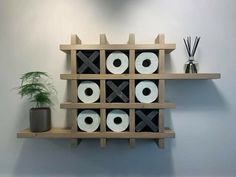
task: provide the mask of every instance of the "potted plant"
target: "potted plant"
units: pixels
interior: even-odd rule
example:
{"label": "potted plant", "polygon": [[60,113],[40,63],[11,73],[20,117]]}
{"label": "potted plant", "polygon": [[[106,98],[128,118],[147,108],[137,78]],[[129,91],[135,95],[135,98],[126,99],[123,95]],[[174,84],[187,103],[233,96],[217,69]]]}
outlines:
{"label": "potted plant", "polygon": [[33,72],[29,72],[24,74],[23,75],[20,79],[21,79],[21,85],[16,89],[18,89],[18,93],[23,97],[27,97],[30,101],[31,102],[35,104],[33,108],[30,109],[30,130],[33,132],[42,132],[47,131],[51,129],[51,112],[50,107],[53,103],[52,102],[51,97],[56,94],[56,91],[50,80],[49,76],[46,72],[34,71]]}

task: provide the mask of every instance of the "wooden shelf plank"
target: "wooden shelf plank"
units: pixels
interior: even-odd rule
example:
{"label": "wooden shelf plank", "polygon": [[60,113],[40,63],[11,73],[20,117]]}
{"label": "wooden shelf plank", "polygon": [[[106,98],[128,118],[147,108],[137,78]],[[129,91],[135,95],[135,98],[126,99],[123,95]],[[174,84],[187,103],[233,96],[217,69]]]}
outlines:
{"label": "wooden shelf plank", "polygon": [[[77,92],[78,81],[76,80],[72,80],[70,83],[70,101],[72,102],[76,102],[78,101]],[[77,59],[76,50],[71,50],[70,59],[71,74],[76,74],[77,72]],[[70,110],[70,116],[72,124],[71,125],[71,129],[73,132],[77,132],[77,117],[78,113],[77,110],[73,109],[75,110]],[[78,36],[74,34],[75,35],[71,35],[71,44],[81,44],[81,41]],[[71,139],[70,143],[71,145],[71,147],[76,147],[79,143],[80,141],[77,139]]]}
{"label": "wooden shelf plank", "polygon": [[199,80],[216,79],[220,79],[221,75],[220,73],[201,73],[195,74],[175,73],[164,73],[162,74],[61,74],[60,77],[63,80],[85,80],[89,79],[96,80],[104,79],[115,80],[123,80],[134,79],[138,79],[142,80],[147,79],[153,80],[154,79],[176,80]]}
{"label": "wooden shelf plank", "polygon": [[64,139],[77,138],[81,139],[83,138],[88,139],[105,138],[124,139],[134,138],[137,139],[149,139],[168,138],[173,138],[175,137],[175,133],[171,130],[167,128],[165,129],[163,133],[155,132],[106,132],[79,132],[73,132],[69,129],[59,128],[52,128],[50,131],[38,133],[32,132],[28,129],[23,130],[17,133],[17,138],[59,138]]}
{"label": "wooden shelf plank", "polygon": [[60,104],[60,108],[65,109],[102,109],[104,108],[113,109],[117,108],[122,109],[161,109],[174,108],[176,107],[174,103],[167,103],[169,102],[163,103],[75,103],[68,102]]}
{"label": "wooden shelf plank", "polygon": [[[165,72],[165,67],[166,63],[165,56],[165,52],[164,50],[160,50],[158,51],[159,63],[159,67],[157,75],[158,74],[164,74]],[[165,81],[164,79],[160,79],[159,81],[158,88],[159,102],[161,103],[165,102]],[[164,110],[159,110],[158,121],[159,132],[162,133],[164,130],[165,129],[164,124]],[[165,35],[163,34],[159,34],[155,41],[155,43],[164,44],[165,42]],[[163,149],[165,144],[164,139],[158,139],[157,144],[160,149]]]}
{"label": "wooden shelf plank", "polygon": [[180,79],[181,80],[204,80],[215,79],[219,79],[221,78],[221,74],[219,73],[201,73],[193,74],[179,73],[176,73],[172,74],[160,74],[163,75],[163,79],[176,80]]}
{"label": "wooden shelf plank", "polygon": [[[130,50],[129,53],[129,73],[131,74],[135,74],[135,50]],[[129,81],[129,102],[131,103],[135,103],[135,91],[134,93],[135,87],[135,80],[131,79]],[[129,121],[130,119],[129,130],[131,132],[135,132],[135,126],[136,122],[135,117],[135,109],[130,109],[129,112]],[[133,34],[129,34],[129,37],[128,44],[135,44],[135,35]],[[135,145],[135,139],[129,139],[129,143],[130,147],[134,147]]]}
{"label": "wooden shelf plank", "polygon": [[160,49],[165,50],[165,53],[169,53],[176,49],[176,44],[104,44],[106,45],[99,44],[95,45],[97,44],[79,45],[75,45],[65,44],[61,44],[60,46],[60,50],[65,52],[67,53],[71,50],[155,50]]}
{"label": "wooden shelf plank", "polygon": [[[101,74],[105,74],[106,72],[106,65],[105,67],[106,59],[106,51],[104,50],[100,50],[100,72]],[[100,79],[100,101],[101,103],[105,103],[106,101],[106,82],[103,78],[101,81]],[[100,118],[101,116],[100,125],[100,130],[101,132],[105,132],[106,130],[106,109],[100,109]],[[100,34],[100,44],[104,44],[102,45],[108,44],[108,42],[107,38],[105,34]],[[107,143],[106,139],[102,138],[101,140],[100,138],[100,145],[103,149],[105,147]]]}

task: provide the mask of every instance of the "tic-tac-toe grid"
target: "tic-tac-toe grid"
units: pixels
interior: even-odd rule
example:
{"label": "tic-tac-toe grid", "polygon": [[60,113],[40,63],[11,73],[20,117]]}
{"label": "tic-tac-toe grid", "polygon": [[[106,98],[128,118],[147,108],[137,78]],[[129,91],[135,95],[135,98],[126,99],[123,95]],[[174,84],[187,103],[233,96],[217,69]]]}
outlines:
{"label": "tic-tac-toe grid", "polygon": [[[71,89],[71,103],[62,104],[61,108],[68,108],[72,109],[72,131],[80,132],[81,138],[100,138],[100,143],[102,147],[106,147],[106,138],[124,138],[129,139],[131,147],[135,145],[135,139],[139,138],[150,139],[156,139],[159,147],[164,149],[164,138],[173,137],[174,133],[171,131],[164,129],[164,114],[163,109],[175,107],[170,103],[165,103],[164,99],[165,81],[155,77],[160,73],[164,73],[165,61],[165,53],[171,52],[172,48],[164,43],[164,35],[159,35],[155,41],[156,44],[136,45],[134,34],[130,34],[128,44],[109,44],[105,35],[100,35],[100,45],[74,45],[74,49],[71,49],[71,64],[72,74],[70,79],[72,80]],[[99,110],[101,121],[98,131],[91,133],[83,132],[77,128],[77,119],[78,110],[88,109]],[[138,74],[135,69],[135,59],[138,52],[144,52],[147,51],[152,51],[158,54],[159,64],[158,70],[152,74]],[[137,82],[144,80],[154,80],[158,86],[158,101],[151,103],[139,103],[135,98],[135,87],[137,83]],[[92,80],[98,82],[100,87],[100,97],[99,102],[91,103],[82,103],[77,98],[77,89],[78,83],[82,80]],[[112,109],[117,109],[128,110],[129,116],[129,128],[124,132],[111,132],[106,125],[106,119],[108,111]],[[129,59],[129,66],[127,72],[123,74],[112,74],[107,71],[106,64],[106,60],[108,53],[113,51],[120,51],[126,53]],[[128,81],[128,94],[126,95],[120,96],[121,102],[113,102],[115,94],[122,92],[123,87],[127,86]],[[146,130],[142,131],[145,126],[150,127],[150,131],[146,132]],[[107,90],[109,89],[113,90],[114,94],[112,92],[108,95]],[[137,117],[142,117],[137,124],[136,122]],[[154,117],[158,116],[158,120],[153,122]],[[74,35],[71,37],[77,39],[76,41],[81,41]],[[74,66],[76,66],[76,75],[74,71]],[[76,139],[72,139],[73,143],[75,144]],[[81,60],[79,63],[78,59],[78,55]],[[120,80],[120,85],[116,83]],[[150,116],[147,110],[149,110]]]}

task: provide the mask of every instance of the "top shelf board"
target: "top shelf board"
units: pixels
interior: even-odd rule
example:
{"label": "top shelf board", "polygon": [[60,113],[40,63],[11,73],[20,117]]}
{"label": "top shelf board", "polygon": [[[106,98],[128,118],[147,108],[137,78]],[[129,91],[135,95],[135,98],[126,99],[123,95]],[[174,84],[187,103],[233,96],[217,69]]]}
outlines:
{"label": "top shelf board", "polygon": [[65,52],[69,54],[70,50],[165,50],[165,53],[168,54],[174,50],[175,50],[176,46],[176,44],[115,44],[97,45],[81,45],[83,44],[75,45],[65,44],[61,44],[60,46],[60,50]]}
{"label": "top shelf board", "polygon": [[216,79],[220,79],[221,76],[220,73],[201,73],[195,74],[175,73],[164,73],[162,74],[61,74],[60,77],[61,79],[66,80],[81,80],[90,79],[95,80],[106,79],[110,79],[114,80],[118,79],[118,80],[137,79],[143,79],[141,80],[147,79],[151,79],[178,80],[199,80]]}

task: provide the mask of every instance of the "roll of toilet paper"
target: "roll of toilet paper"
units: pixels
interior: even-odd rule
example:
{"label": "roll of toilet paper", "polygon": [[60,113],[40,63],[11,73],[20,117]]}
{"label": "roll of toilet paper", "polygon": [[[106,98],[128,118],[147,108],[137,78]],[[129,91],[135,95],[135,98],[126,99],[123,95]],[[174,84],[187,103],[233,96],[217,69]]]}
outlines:
{"label": "roll of toilet paper", "polygon": [[135,91],[136,98],[142,103],[150,103],[156,100],[158,96],[158,88],[154,82],[150,81],[143,81],[139,82],[136,86]]}
{"label": "roll of toilet paper", "polygon": [[121,74],[125,72],[128,67],[128,59],[127,55],[122,52],[118,51],[114,51],[116,52],[112,52],[107,58],[106,62],[106,66],[109,71],[114,74]]}
{"label": "roll of toilet paper", "polygon": [[100,89],[96,82],[90,81],[83,81],[79,84],[78,89],[78,97],[82,102],[87,103],[92,103],[98,100],[100,95]]}
{"label": "roll of toilet paper", "polygon": [[100,124],[100,117],[98,113],[92,110],[84,110],[80,113],[79,114],[77,118],[77,123],[79,128],[84,131],[89,132],[93,132],[98,129],[98,128]]}
{"label": "roll of toilet paper", "polygon": [[140,54],[139,54],[136,59],[135,61],[135,65],[137,72],[141,73],[142,74],[151,74],[155,72],[157,70],[158,66],[158,58],[156,54],[152,52],[144,52]]}
{"label": "roll of toilet paper", "polygon": [[128,114],[124,111],[120,110],[112,110],[112,111],[108,113],[107,118],[107,125],[109,128],[110,129],[115,132],[122,132],[122,131],[126,130],[129,124],[129,118]]}

